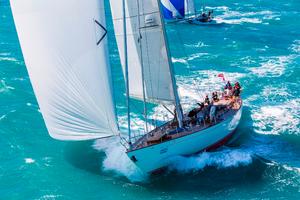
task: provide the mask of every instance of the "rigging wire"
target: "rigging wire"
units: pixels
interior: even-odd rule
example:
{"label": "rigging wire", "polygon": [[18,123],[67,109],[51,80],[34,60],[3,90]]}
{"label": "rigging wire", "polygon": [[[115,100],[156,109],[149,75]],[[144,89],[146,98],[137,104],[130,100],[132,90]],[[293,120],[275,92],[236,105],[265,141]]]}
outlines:
{"label": "rigging wire", "polygon": [[[144,68],[143,54],[142,43],[142,35],[141,30],[140,13],[140,7],[139,0],[137,0],[137,4],[138,10],[137,8],[138,14],[137,12],[138,22],[138,30],[139,38],[138,40],[140,48],[140,52],[141,66],[142,80],[143,94],[144,112],[144,117],[145,123],[144,128],[144,132],[148,132],[148,128],[147,111],[147,106],[145,90],[145,85]],[[144,14],[144,11],[143,12]]]}

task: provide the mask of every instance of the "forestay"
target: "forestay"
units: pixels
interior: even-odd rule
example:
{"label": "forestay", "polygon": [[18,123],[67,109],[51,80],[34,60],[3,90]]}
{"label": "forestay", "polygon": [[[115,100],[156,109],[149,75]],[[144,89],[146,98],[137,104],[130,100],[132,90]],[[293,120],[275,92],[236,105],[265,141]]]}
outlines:
{"label": "forestay", "polygon": [[34,91],[36,95],[40,108],[50,135],[54,138],[64,140],[83,140],[108,137],[118,134],[115,114],[111,91],[110,69],[108,59],[105,23],[105,17],[103,1],[95,0],[62,0],[11,0],[11,5],[16,26],[25,61]]}
{"label": "forestay", "polygon": [[[148,101],[154,101],[158,102],[163,101],[174,101],[174,94],[172,86],[172,82],[168,54],[166,47],[166,43],[162,26],[159,4],[157,0],[142,1],[140,0],[126,0],[126,16],[127,32],[126,32],[128,44],[128,58],[129,86],[130,96],[141,99],[143,98],[143,87],[142,78],[144,74],[145,95]],[[124,73],[125,68],[124,49],[123,13],[121,0],[110,0],[115,33]]]}

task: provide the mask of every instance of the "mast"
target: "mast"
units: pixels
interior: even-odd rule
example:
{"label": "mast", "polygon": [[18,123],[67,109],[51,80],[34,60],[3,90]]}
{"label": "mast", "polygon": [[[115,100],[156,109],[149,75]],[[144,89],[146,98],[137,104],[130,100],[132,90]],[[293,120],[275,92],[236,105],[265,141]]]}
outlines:
{"label": "mast", "polygon": [[127,32],[126,27],[127,29],[126,20],[126,7],[125,0],[122,0],[123,12],[123,22],[124,40],[124,54],[125,70],[126,92],[127,110],[127,115],[128,121],[127,119],[128,129],[129,147],[130,150],[131,148],[132,143],[131,140],[131,135],[130,110],[130,106],[129,89],[129,82],[128,65],[128,60],[127,43]]}
{"label": "mast", "polygon": [[142,46],[141,39],[142,41],[141,31],[140,26],[141,28],[140,17],[140,7],[139,0],[137,0],[138,12],[138,22],[139,38],[140,55],[141,63],[142,85],[143,96],[144,110],[145,126],[146,132],[148,132],[148,127],[147,110],[147,106],[146,99],[145,88],[144,71],[143,55]]}
{"label": "mast", "polygon": [[166,36],[166,31],[164,21],[160,4],[160,0],[156,0],[158,1],[159,12],[161,20],[162,24],[161,22],[163,33],[163,34],[166,44],[166,50],[169,63],[169,69],[171,77],[172,86],[175,100],[175,103],[176,115],[180,129],[181,128],[183,127],[183,114],[181,105],[178,93],[177,88],[176,82],[174,74],[173,65],[170,55],[169,45],[168,43],[168,39]]}

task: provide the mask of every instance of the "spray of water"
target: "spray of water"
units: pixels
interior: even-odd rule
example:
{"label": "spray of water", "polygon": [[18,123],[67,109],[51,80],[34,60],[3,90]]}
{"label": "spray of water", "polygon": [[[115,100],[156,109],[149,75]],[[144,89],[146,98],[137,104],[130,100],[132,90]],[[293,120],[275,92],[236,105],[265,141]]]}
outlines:
{"label": "spray of water", "polygon": [[105,159],[103,161],[103,170],[106,171],[112,171],[116,173],[116,175],[119,175],[127,177],[130,180],[134,182],[139,182],[144,181],[147,179],[147,175],[143,173],[140,169],[136,167],[132,161],[127,157],[125,147],[122,146],[120,142],[117,138],[112,138],[110,139],[102,140],[98,140],[94,143],[93,147],[98,150],[100,151],[104,151],[106,155]]}

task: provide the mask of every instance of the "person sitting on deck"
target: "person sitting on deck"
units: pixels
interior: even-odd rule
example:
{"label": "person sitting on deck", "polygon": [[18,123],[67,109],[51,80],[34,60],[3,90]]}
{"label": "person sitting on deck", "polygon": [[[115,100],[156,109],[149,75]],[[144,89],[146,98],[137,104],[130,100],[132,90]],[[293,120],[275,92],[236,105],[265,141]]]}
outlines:
{"label": "person sitting on deck", "polygon": [[208,96],[207,94],[204,101],[204,105],[205,104],[209,105],[210,103],[210,101]]}
{"label": "person sitting on deck", "polygon": [[207,104],[209,105],[205,107],[203,111],[204,120],[209,123],[210,121],[210,110],[212,106],[212,104]]}
{"label": "person sitting on deck", "polygon": [[218,93],[217,92],[213,92],[212,94],[212,98],[214,102],[218,102],[219,100]]}
{"label": "person sitting on deck", "polygon": [[224,88],[224,92],[225,98],[231,97],[232,95],[232,86],[230,82],[231,81],[228,81],[225,86]]}
{"label": "person sitting on deck", "polygon": [[224,88],[226,91],[226,89],[231,90],[232,90],[232,86],[230,82],[231,81],[227,81],[227,82]]}

